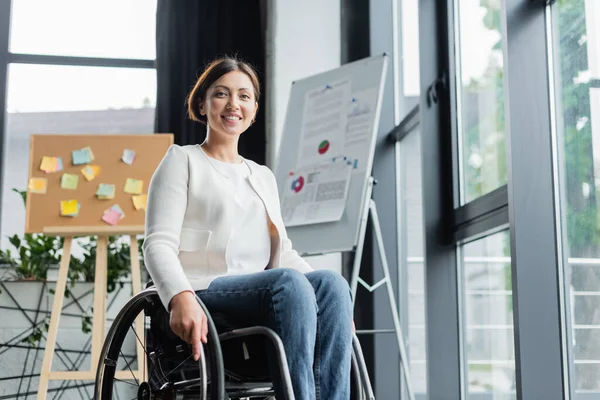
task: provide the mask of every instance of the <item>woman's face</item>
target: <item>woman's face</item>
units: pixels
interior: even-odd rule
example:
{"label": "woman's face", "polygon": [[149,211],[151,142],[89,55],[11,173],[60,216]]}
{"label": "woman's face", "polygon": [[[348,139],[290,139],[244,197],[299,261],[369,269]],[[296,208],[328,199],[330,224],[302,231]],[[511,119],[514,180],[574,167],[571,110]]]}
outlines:
{"label": "woman's face", "polygon": [[201,106],[200,111],[202,115],[206,115],[211,132],[215,131],[228,136],[237,136],[244,132],[251,124],[255,116],[258,105],[255,96],[252,82],[246,74],[240,71],[233,71],[224,75],[214,83],[207,91],[206,99]]}

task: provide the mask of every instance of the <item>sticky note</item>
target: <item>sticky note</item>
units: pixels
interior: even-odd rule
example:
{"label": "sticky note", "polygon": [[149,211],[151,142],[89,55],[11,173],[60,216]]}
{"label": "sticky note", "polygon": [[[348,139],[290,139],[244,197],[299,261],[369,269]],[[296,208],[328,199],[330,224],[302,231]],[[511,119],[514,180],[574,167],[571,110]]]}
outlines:
{"label": "sticky note", "polygon": [[62,171],[63,167],[62,160],[60,157],[53,157],[43,156],[42,159],[40,166],[40,170],[44,171],[46,173],[57,172]]}
{"label": "sticky note", "polygon": [[125,213],[124,212],[117,203],[108,209],[106,211],[105,209],[105,213],[111,211],[109,210],[114,210],[118,212],[120,215],[120,219],[124,218],[125,217]]}
{"label": "sticky note", "polygon": [[139,195],[136,195],[132,196],[133,205],[136,210],[141,210],[139,209],[145,210],[146,208],[147,194],[143,194]]}
{"label": "sticky note", "polygon": [[98,166],[92,165],[88,165],[82,169],[81,172],[87,181],[91,181],[96,177],[99,175],[101,168]]}
{"label": "sticky note", "polygon": [[45,194],[47,190],[47,179],[45,178],[30,178],[29,184],[28,186],[28,190],[30,193],[34,193]]}
{"label": "sticky note", "polygon": [[78,215],[80,209],[80,205],[77,200],[65,200],[60,202],[61,212],[61,216],[65,216],[74,217]]}
{"label": "sticky note", "polygon": [[77,175],[65,173],[62,175],[61,182],[61,188],[64,189],[75,190],[77,189],[78,181],[78,175]]}
{"label": "sticky note", "polygon": [[55,159],[56,158],[52,157],[43,156],[40,167],[40,171],[41,170],[47,173],[52,172],[54,171],[55,165]]}
{"label": "sticky note", "polygon": [[114,198],[115,190],[115,185],[100,183],[97,190],[96,194],[99,199],[110,199]]}
{"label": "sticky note", "polygon": [[81,149],[73,151],[72,154],[72,159],[73,165],[80,165],[88,163],[94,160],[94,156],[92,151],[90,147],[86,147]]}
{"label": "sticky note", "polygon": [[105,222],[111,225],[116,225],[121,218],[121,214],[116,210],[114,209],[110,209],[102,215],[102,220]]}
{"label": "sticky note", "polygon": [[143,181],[130,178],[129,177],[126,181],[124,190],[126,193],[133,194],[141,194],[143,189]]}
{"label": "sticky note", "polygon": [[119,222],[118,221],[124,218],[125,214],[118,204],[116,204],[105,210],[102,219],[105,222],[111,225],[115,225]]}
{"label": "sticky note", "polygon": [[132,165],[135,159],[135,151],[129,149],[125,149],[123,152],[122,159],[123,162],[129,165]]}
{"label": "sticky note", "polygon": [[54,172],[59,172],[63,170],[63,162],[61,157],[55,157],[55,168]]}

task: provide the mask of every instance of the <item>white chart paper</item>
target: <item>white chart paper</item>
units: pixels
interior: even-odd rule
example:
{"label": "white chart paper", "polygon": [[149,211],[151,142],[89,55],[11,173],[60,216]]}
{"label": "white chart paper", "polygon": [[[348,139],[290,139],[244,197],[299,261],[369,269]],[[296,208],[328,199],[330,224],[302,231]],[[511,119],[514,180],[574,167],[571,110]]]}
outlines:
{"label": "white chart paper", "polygon": [[298,169],[290,174],[286,179],[282,201],[282,214],[285,227],[336,221],[340,220],[345,209],[352,169],[351,164],[339,162],[335,163],[321,164]]}
{"label": "white chart paper", "polygon": [[297,159],[297,167],[316,164],[325,161],[329,161],[335,156],[342,154],[344,146],[347,116],[347,100],[350,96],[350,79],[343,79],[307,92],[305,100]]}
{"label": "white chart paper", "polygon": [[378,89],[374,88],[357,92],[353,94],[348,109],[348,113],[345,131],[345,139],[343,155],[352,162],[353,173],[365,172],[367,161],[358,157],[365,154],[364,147],[369,147],[373,132],[374,115],[376,111]]}

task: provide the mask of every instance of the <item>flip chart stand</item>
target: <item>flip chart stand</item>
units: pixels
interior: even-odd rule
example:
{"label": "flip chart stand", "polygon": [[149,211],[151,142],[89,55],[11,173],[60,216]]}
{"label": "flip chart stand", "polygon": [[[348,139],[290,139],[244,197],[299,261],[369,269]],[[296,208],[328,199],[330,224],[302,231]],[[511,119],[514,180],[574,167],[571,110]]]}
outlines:
{"label": "flip chart stand", "polygon": [[[409,366],[404,340],[395,298],[392,287],[387,259],[385,250],[375,202],[372,198],[373,187],[376,182],[373,177],[369,177],[364,206],[361,215],[359,234],[350,284],[353,304],[354,305],[358,282],[370,292],[372,292],[384,284],[387,288],[387,292],[393,320],[400,356],[401,363],[407,391],[410,400],[414,400],[414,393],[412,389],[410,377]],[[373,285],[369,285],[359,277],[362,255],[369,215],[372,222],[377,244],[378,252],[380,256],[384,277],[378,282]],[[370,330],[362,333],[372,333],[383,332],[382,330]]]}
{"label": "flip chart stand", "polygon": [[[136,234],[143,233],[144,226],[107,226],[104,230],[98,227],[49,227],[44,229],[43,233],[50,236],[64,236],[63,253],[59,268],[46,342],[37,395],[37,400],[45,400],[47,395],[49,380],[95,380],[97,367],[106,329],[107,263],[107,257],[108,237],[114,235],[129,235],[131,240],[130,249],[132,287],[134,295],[141,290],[141,275]],[[68,278],[68,271],[71,255],[72,242],[75,236],[98,236],[97,242],[93,308],[91,355],[91,369],[86,371],[52,371],[51,368],[54,355],[60,317],[63,305],[65,291]],[[134,371],[128,370],[116,371],[115,378],[124,380],[143,379],[144,371],[140,369],[144,364],[145,354],[142,345],[144,338],[144,322],[141,316],[136,319],[135,327],[139,339],[136,346],[137,354],[138,369]]]}

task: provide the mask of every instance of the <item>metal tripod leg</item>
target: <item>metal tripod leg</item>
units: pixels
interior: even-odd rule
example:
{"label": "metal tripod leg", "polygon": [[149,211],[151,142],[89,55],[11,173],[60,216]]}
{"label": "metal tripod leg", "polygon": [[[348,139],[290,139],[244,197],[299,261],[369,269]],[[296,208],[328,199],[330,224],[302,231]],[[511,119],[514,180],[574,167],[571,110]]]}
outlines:
{"label": "metal tripod leg", "polygon": [[[414,400],[414,395],[411,384],[409,368],[409,362],[404,343],[403,335],[398,312],[390,278],[389,269],[376,207],[374,200],[371,199],[372,187],[372,179],[368,188],[368,201],[364,208],[359,233],[359,239],[356,251],[351,280],[350,284],[351,288],[353,305],[356,297],[357,286],[359,282],[371,292],[381,285],[385,284],[387,288],[388,297],[392,313],[393,322],[399,349],[401,363],[407,392],[410,400]],[[383,270],[384,278],[374,285],[370,286],[359,277],[360,267],[366,232],[367,221],[369,214],[371,217]]]}
{"label": "metal tripod leg", "polygon": [[391,284],[388,264],[383,242],[383,239],[379,223],[375,202],[371,199],[370,209],[380,257],[384,272],[384,277],[387,289],[389,301],[392,312],[392,316],[396,333],[402,366],[406,387],[410,400],[414,400],[414,395],[411,383],[409,369],[409,362],[405,348],[402,330],[400,322],[394,294]]}

